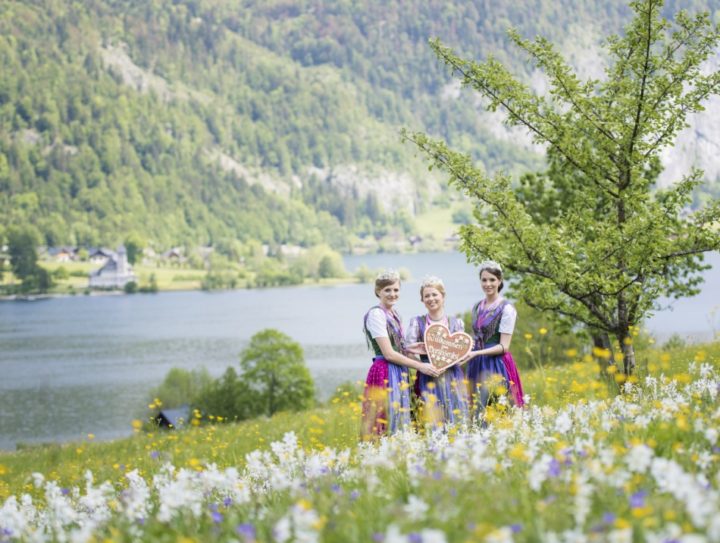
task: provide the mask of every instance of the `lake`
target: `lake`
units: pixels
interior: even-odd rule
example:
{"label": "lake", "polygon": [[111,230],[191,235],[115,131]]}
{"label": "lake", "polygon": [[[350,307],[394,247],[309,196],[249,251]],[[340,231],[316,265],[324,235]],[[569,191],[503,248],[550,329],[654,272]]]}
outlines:
{"label": "lake", "polygon": [[[172,366],[190,369],[205,366],[213,376],[220,376],[228,366],[238,364],[239,354],[253,334],[265,328],[277,328],[301,343],[321,399],[326,399],[341,382],[363,380],[370,358],[362,334],[362,315],[376,301],[370,284],[349,284],[334,286],[309,286],[209,293],[196,291],[127,296],[79,296],[31,302],[0,302],[0,449],[13,449],[17,443],[57,442],[84,438],[89,432],[104,440],[131,434],[131,420],[146,417],[149,390],[159,384]],[[413,275],[404,285],[398,308],[406,321],[424,309],[419,300],[419,284],[427,273],[442,276],[448,293],[446,304],[449,313],[466,311],[482,296],[475,270],[460,253],[421,253],[400,255],[389,254],[345,257],[346,266],[350,272],[364,264],[373,269],[384,267],[405,268]],[[702,295],[675,303],[672,311],[666,310],[649,320],[648,329],[662,341],[674,332],[692,339],[709,340],[720,327],[717,297],[720,287],[720,255],[714,253],[708,260],[715,268],[707,272]]]}

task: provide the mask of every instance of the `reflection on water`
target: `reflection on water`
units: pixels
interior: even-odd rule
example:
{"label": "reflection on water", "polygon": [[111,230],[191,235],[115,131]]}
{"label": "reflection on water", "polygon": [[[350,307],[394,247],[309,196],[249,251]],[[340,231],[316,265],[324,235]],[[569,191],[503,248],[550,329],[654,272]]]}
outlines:
{"label": "reflection on water", "polygon": [[[143,417],[150,389],[158,385],[172,366],[193,369],[204,365],[213,376],[220,376],[228,366],[238,364],[240,352],[253,334],[264,328],[277,328],[301,343],[320,398],[327,399],[341,382],[364,380],[370,358],[362,332],[362,315],[376,302],[371,285],[350,284],[332,287],[301,287],[215,293],[187,292],[129,296],[79,296],[28,303],[0,303],[0,448],[13,448],[16,443],[80,439],[93,432],[99,439],[129,435],[133,418]],[[364,264],[371,268],[389,267],[410,269],[413,278],[403,284],[403,295],[397,307],[406,320],[424,311],[419,299],[419,283],[427,273],[443,277],[448,293],[446,307],[451,314],[468,310],[481,294],[475,270],[458,253],[431,253],[410,255],[375,255],[346,258],[347,269],[353,270]],[[705,295],[675,303],[675,312],[665,312],[650,320],[650,328],[662,336],[709,331],[707,316],[714,304],[708,294],[720,290],[720,273],[706,272]],[[708,260],[718,268],[720,260],[717,254]]]}

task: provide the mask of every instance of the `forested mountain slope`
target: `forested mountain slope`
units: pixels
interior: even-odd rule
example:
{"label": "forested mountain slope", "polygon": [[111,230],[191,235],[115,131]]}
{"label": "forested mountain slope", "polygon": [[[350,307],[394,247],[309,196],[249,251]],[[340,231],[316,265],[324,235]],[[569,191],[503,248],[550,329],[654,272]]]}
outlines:
{"label": "forested mountain slope", "polygon": [[[489,169],[521,170],[542,166],[542,156],[523,138],[504,130],[497,116],[484,113],[472,94],[460,90],[426,44],[435,35],[469,57],[482,58],[491,53],[540,86],[537,75],[507,43],[504,30],[511,24],[527,35],[543,34],[557,43],[586,76],[602,75],[601,37],[622,28],[630,13],[623,1],[480,0],[451,2],[435,0],[382,1],[260,0],[151,0],[66,2],[55,0],[1,2],[0,16],[0,224],[34,223],[47,243],[112,244],[135,231],[160,247],[178,243],[213,243],[230,239],[309,245],[323,241],[345,249],[349,233],[380,234],[395,222],[407,229],[407,216],[429,204],[438,189],[412,148],[398,139],[400,127],[428,131],[471,153]],[[705,1],[670,1],[665,9],[719,9],[720,0]],[[389,217],[389,209],[405,209],[399,220]]]}

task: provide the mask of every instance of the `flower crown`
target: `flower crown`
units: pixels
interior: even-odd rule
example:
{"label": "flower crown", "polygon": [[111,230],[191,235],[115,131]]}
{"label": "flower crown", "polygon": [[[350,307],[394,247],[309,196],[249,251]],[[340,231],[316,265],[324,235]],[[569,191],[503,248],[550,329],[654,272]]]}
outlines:
{"label": "flower crown", "polygon": [[480,264],[478,274],[481,275],[483,271],[488,270],[496,271],[502,274],[502,267],[497,262],[490,260],[486,260]]}
{"label": "flower crown", "polygon": [[430,286],[434,286],[438,285],[444,288],[444,283],[439,277],[430,275],[431,276],[425,276],[421,284],[421,289]]}
{"label": "flower crown", "polygon": [[387,280],[398,281],[400,280],[400,274],[396,270],[392,269],[388,269],[379,273],[376,278],[376,281],[383,281]]}

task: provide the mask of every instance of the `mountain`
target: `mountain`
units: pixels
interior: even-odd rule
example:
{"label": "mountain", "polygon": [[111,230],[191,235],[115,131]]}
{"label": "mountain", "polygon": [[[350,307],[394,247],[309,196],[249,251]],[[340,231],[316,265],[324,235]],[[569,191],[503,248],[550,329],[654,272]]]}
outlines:
{"label": "mountain", "polygon": [[[468,1],[408,0],[393,2],[345,0],[326,2],[319,0],[171,0],[5,1],[0,9],[0,224],[33,223],[49,244],[112,245],[134,232],[161,248],[183,242],[211,244],[232,240],[309,245],[324,242],[346,250],[350,234],[379,236],[394,228],[411,230],[411,215],[442,198],[443,178],[430,175],[412,147],[400,141],[399,129],[424,130],[470,153],[488,169],[502,168],[517,172],[542,166],[542,153],[521,134],[506,130],[497,114],[487,114],[473,94],[462,90],[433,56],[426,41],[435,35],[468,57],[481,59],[493,54],[542,91],[542,79],[509,44],[504,31],[511,25],[527,36],[542,34],[555,41],[583,75],[602,74],[601,37],[619,31],[629,18],[629,8],[621,1],[479,0]],[[700,163],[714,182],[720,171],[717,149],[720,101],[711,101],[705,115],[692,119],[694,129],[681,136],[680,157],[669,154],[665,184],[679,175],[671,166]],[[719,10],[720,1],[675,0],[665,5],[668,15],[680,8]]]}

